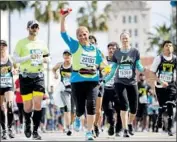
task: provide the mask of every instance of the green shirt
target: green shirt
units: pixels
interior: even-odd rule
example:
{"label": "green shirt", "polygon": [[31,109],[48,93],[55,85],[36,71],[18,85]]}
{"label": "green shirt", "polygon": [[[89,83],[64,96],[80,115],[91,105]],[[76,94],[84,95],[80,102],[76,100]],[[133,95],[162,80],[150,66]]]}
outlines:
{"label": "green shirt", "polygon": [[38,40],[32,41],[27,38],[23,38],[25,39],[20,40],[17,44],[15,48],[15,51],[18,55],[20,57],[30,56],[32,54],[36,54],[38,57],[35,59],[30,59],[22,63],[20,63],[20,71],[22,72],[26,71],[24,72],[32,73],[36,73],[44,70],[43,61],[43,55],[47,55],[49,51],[48,50],[47,46],[42,41]]}

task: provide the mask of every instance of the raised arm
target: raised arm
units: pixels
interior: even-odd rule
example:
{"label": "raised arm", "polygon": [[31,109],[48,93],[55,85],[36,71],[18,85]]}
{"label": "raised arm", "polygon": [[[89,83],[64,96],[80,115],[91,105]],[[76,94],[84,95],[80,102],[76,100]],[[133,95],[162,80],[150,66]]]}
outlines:
{"label": "raised arm", "polygon": [[60,22],[61,26],[60,28],[61,30],[61,36],[70,49],[71,53],[75,53],[77,51],[78,47],[78,41],[69,36],[66,31],[65,20],[66,16],[70,14],[70,10],[69,12],[63,15],[61,13],[60,17],[61,15],[61,22],[60,20],[61,24]]}

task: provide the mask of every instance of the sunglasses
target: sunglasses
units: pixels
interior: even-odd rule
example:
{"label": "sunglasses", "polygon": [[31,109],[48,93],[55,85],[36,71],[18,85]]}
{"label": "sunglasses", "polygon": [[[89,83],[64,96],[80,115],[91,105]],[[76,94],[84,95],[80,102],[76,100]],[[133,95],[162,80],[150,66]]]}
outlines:
{"label": "sunglasses", "polygon": [[0,46],[4,47],[8,46],[7,45],[3,43],[1,44],[0,45]]}
{"label": "sunglasses", "polygon": [[38,25],[35,25],[31,26],[31,29],[38,29],[40,27]]}

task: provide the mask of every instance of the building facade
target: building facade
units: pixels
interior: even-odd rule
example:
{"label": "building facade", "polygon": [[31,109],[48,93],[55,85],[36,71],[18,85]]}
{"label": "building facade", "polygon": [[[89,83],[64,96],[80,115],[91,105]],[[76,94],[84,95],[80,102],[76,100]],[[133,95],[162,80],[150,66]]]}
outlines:
{"label": "building facade", "polygon": [[109,28],[108,35],[109,41],[117,41],[120,45],[120,35],[123,31],[127,31],[130,33],[132,41],[131,40],[132,47],[134,47],[138,49],[140,52],[142,57],[143,56],[147,56],[146,51],[149,46],[148,38],[148,34],[147,34],[150,30],[150,24],[151,20],[150,13],[151,8],[149,4],[150,3],[139,1],[112,1],[112,11],[110,14],[110,19],[108,23]]}

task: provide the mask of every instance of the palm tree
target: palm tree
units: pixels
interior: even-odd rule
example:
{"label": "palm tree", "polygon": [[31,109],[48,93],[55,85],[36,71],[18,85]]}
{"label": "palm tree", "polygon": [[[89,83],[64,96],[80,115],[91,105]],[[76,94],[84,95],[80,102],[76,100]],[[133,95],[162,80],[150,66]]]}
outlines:
{"label": "palm tree", "polygon": [[26,9],[28,5],[28,1],[1,1],[0,4],[0,10],[4,11],[8,11],[9,13],[8,17],[9,35],[9,40],[8,38],[9,46],[9,52],[11,55],[11,15],[14,10],[17,10],[21,15],[21,11],[25,9],[25,7]]}
{"label": "palm tree", "polygon": [[99,15],[97,14],[98,12],[98,4],[97,0],[93,0],[92,2],[86,1],[87,6],[85,7],[83,6],[79,8],[78,13],[77,22],[79,26],[86,26],[90,32],[103,31],[107,31],[108,29],[107,22],[108,17],[109,19],[108,13],[110,10],[111,5],[109,4],[110,5],[106,5],[105,9],[104,7],[104,11],[103,13]]}
{"label": "palm tree", "polygon": [[[69,3],[65,1],[54,2],[52,3],[53,2],[49,0],[45,6],[45,8],[44,12],[41,12],[41,10],[43,5],[42,1],[35,1],[31,6],[31,8],[34,8],[34,15],[37,21],[38,20],[40,22],[48,25],[48,46],[50,52],[50,32],[51,22],[54,21],[54,22],[58,22],[60,18],[58,13],[60,9],[64,8],[67,5],[69,5]],[[49,78],[49,63],[47,66],[47,89],[48,91],[50,82]],[[57,3],[57,8],[53,10],[52,4]]]}
{"label": "palm tree", "polygon": [[154,27],[155,31],[155,33],[148,33],[149,37],[148,39],[150,40],[150,47],[146,50],[148,51],[152,51],[150,50],[154,49],[155,46],[158,47],[158,53],[161,53],[162,48],[160,48],[162,43],[163,43],[164,40],[170,40],[170,35],[171,27],[167,27],[164,23],[162,26],[158,26]]}

